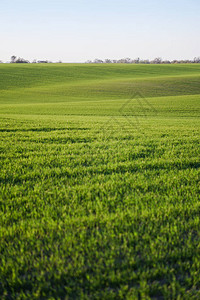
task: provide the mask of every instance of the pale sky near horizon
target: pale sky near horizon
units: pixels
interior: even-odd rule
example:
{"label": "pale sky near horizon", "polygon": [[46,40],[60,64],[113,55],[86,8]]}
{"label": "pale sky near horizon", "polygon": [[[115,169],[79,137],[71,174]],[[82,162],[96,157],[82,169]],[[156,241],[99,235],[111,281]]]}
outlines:
{"label": "pale sky near horizon", "polygon": [[200,24],[200,0],[165,0],[132,0],[86,0],[75,0],[71,1],[57,0],[0,0],[0,31],[1,37],[0,56],[0,60],[9,61],[11,56],[14,55],[30,60],[37,59],[46,59],[54,61],[62,60],[64,62],[83,62],[89,59],[93,59],[98,58],[103,59],[107,58],[116,59],[128,57],[133,58],[152,59],[156,57],[160,57],[164,59],[192,59],[197,56],[200,56],[200,38],[199,34]]}

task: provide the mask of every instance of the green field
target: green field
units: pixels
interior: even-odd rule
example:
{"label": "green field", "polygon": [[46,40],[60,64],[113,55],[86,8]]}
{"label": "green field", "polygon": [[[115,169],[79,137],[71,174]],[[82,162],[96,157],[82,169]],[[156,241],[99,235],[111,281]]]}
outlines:
{"label": "green field", "polygon": [[0,255],[0,299],[180,299],[200,299],[200,149],[199,145],[200,127],[200,64],[160,65],[133,65],[41,64],[0,64]]}

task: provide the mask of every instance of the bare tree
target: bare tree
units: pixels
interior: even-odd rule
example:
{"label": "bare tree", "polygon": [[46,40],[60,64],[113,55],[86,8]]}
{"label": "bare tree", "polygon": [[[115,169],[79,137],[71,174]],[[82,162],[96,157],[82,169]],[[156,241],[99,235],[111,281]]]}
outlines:
{"label": "bare tree", "polygon": [[194,59],[194,63],[200,63],[200,57],[195,57]]}
{"label": "bare tree", "polygon": [[103,63],[103,60],[99,59],[95,59],[94,62],[95,63]]}
{"label": "bare tree", "polygon": [[12,57],[11,55],[11,63],[15,63],[17,58],[17,57],[13,55]]}
{"label": "bare tree", "polygon": [[105,59],[105,61],[103,62],[107,63],[111,63],[113,62],[109,59]]}
{"label": "bare tree", "polygon": [[158,64],[162,63],[162,60],[159,56],[158,58],[156,58],[151,62],[154,64]]}

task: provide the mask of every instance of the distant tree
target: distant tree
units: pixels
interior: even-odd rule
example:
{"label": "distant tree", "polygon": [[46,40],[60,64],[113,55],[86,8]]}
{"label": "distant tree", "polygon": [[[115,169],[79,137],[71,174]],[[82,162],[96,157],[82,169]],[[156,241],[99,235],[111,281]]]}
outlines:
{"label": "distant tree", "polygon": [[38,60],[37,63],[48,63],[48,60]]}
{"label": "distant tree", "polygon": [[108,63],[112,63],[111,59],[105,59],[105,61],[103,62]]}
{"label": "distant tree", "polygon": [[31,63],[29,61],[19,57],[19,59],[18,57],[15,61],[15,63]]}
{"label": "distant tree", "polygon": [[36,59],[35,59],[31,62],[33,63],[37,63]]}
{"label": "distant tree", "polygon": [[159,56],[158,58],[156,58],[151,62],[154,64],[158,64],[162,63],[162,60]]}
{"label": "distant tree", "polygon": [[150,62],[148,59],[144,60],[142,59],[138,62],[141,64],[149,64]]}
{"label": "distant tree", "polygon": [[15,63],[17,58],[17,57],[13,55],[12,57],[11,55],[11,63]]}
{"label": "distant tree", "polygon": [[119,58],[118,63],[125,63],[125,59],[123,58],[124,59],[120,59]]}
{"label": "distant tree", "polygon": [[133,62],[131,58],[125,58],[125,63],[132,63]]}
{"label": "distant tree", "polygon": [[172,64],[178,64],[180,62],[178,60],[174,60],[173,59]]}
{"label": "distant tree", "polygon": [[99,59],[95,59],[94,62],[95,63],[103,63],[103,60]]}
{"label": "distant tree", "polygon": [[170,64],[172,63],[168,60],[166,60],[161,62],[164,64]]}
{"label": "distant tree", "polygon": [[140,58],[138,56],[138,58],[133,60],[133,63],[137,64],[140,63]]}
{"label": "distant tree", "polygon": [[193,61],[195,63],[200,63],[200,57],[195,57]]}
{"label": "distant tree", "polygon": [[11,63],[29,63],[29,61],[19,57],[18,59],[16,56],[12,56],[11,59]]}

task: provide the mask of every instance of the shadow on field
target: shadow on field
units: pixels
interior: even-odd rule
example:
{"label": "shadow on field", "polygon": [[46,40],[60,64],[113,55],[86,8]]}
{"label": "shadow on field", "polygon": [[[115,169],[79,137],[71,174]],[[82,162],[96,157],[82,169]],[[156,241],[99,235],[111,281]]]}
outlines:
{"label": "shadow on field", "polygon": [[[67,171],[62,172],[58,174],[54,173],[52,167],[52,171],[51,178],[73,178],[79,176],[83,177],[84,176],[88,176],[88,174],[94,176],[94,174],[110,175],[117,174],[124,174],[129,172],[132,173],[140,172],[144,173],[144,170],[149,171],[156,171],[160,172],[162,170],[177,170],[179,171],[189,169],[199,169],[200,167],[200,163],[194,162],[182,163],[178,162],[175,162],[171,163],[149,163],[148,165],[142,166],[137,165],[135,166],[121,166],[115,167],[115,166],[108,168],[104,165],[101,170],[91,168],[91,166],[81,171],[74,170],[74,172],[70,173]],[[5,178],[0,177],[0,183],[3,184],[12,184],[16,185],[19,184],[24,184],[26,181],[34,183],[41,180],[41,176],[40,174],[31,176],[27,176],[26,178],[16,177],[11,174]],[[48,174],[46,179],[50,178]]]}
{"label": "shadow on field", "polygon": [[69,137],[61,138],[63,137],[58,138],[58,137],[56,138],[49,138],[37,139],[33,139],[29,140],[29,141],[37,143],[41,143],[54,144],[62,144],[73,143],[71,144],[78,143],[89,143],[95,140],[91,138],[81,138],[75,137],[77,138]]}
{"label": "shadow on field", "polygon": [[89,173],[96,174],[102,174],[106,175],[117,174],[124,174],[129,172],[132,173],[148,171],[152,171],[169,170],[175,170],[175,169],[179,171],[181,170],[192,169],[199,169],[200,167],[200,163],[194,162],[180,163],[182,162],[174,162],[172,163],[151,163],[147,164],[144,166],[134,165],[136,166],[119,166],[111,168],[106,168],[103,170],[90,170]]}
{"label": "shadow on field", "polygon": [[0,132],[45,132],[62,131],[66,131],[64,130],[70,131],[87,130],[89,130],[89,128],[76,128],[74,127],[70,128],[64,127],[66,128],[37,128],[21,129],[10,129],[4,128],[6,129],[0,129]]}

